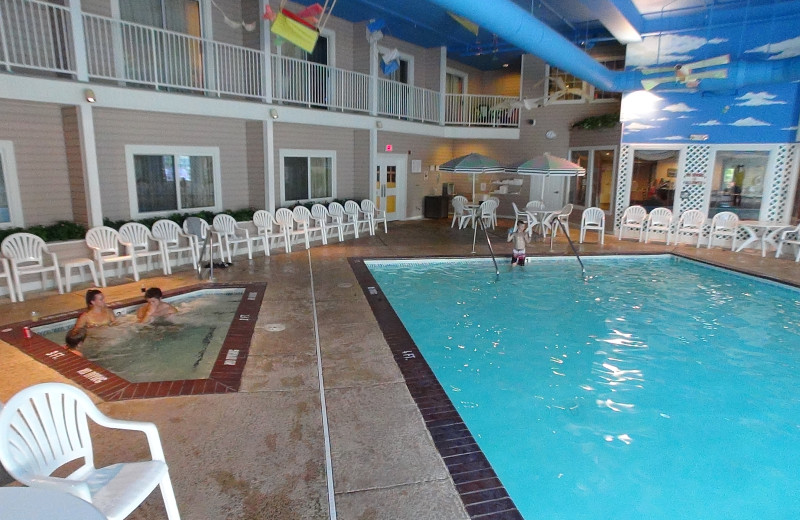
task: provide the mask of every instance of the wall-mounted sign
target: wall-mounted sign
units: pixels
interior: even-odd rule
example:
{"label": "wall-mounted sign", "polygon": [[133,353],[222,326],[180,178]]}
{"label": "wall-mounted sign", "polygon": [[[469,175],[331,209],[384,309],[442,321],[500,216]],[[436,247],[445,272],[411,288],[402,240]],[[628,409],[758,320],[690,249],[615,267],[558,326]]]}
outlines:
{"label": "wall-mounted sign", "polygon": [[385,147],[385,151],[387,152],[391,152],[393,149],[393,145],[389,144],[388,143]]}

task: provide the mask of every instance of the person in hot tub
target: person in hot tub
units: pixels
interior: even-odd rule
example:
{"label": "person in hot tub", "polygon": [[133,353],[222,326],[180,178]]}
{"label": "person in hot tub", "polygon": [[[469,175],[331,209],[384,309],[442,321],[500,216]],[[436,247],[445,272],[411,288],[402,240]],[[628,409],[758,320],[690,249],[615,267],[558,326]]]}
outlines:
{"label": "person in hot tub", "polygon": [[139,308],[137,312],[137,319],[140,323],[152,321],[155,317],[165,317],[174,314],[178,312],[176,308],[168,303],[162,301],[162,292],[158,287],[153,287],[146,290],[145,294],[146,304]]}
{"label": "person in hot tub", "polygon": [[103,293],[99,290],[95,289],[91,289],[87,291],[85,299],[87,307],[87,310],[79,316],[75,325],[72,330],[77,331],[81,329],[99,327],[113,324],[117,320],[112,310],[106,305]]}

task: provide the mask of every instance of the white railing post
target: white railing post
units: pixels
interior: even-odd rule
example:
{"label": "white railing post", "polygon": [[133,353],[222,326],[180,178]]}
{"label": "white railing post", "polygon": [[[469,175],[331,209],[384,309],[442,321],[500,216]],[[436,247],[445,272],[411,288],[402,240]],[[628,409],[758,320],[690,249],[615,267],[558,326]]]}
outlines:
{"label": "white railing post", "polygon": [[443,126],[445,124],[446,110],[446,84],[447,62],[447,49],[445,45],[440,48],[440,57],[439,64],[440,68],[439,73],[439,103],[438,124]]}
{"label": "white railing post", "polygon": [[2,62],[5,63],[5,67],[7,71],[11,71],[9,56],[8,45],[5,32],[5,23],[2,12],[2,10],[0,7],[0,46],[3,50]]}
{"label": "white railing post", "polygon": [[203,78],[205,85],[206,93],[217,91],[217,96],[219,96],[218,87],[218,71],[217,50],[214,44],[214,38],[212,14],[213,9],[209,2],[200,2],[204,5],[201,11],[201,27],[204,44],[203,45],[203,63],[204,71]]}
{"label": "white railing post", "polygon": [[88,82],[89,78],[88,73],[87,55],[81,4],[81,0],[70,0],[69,4],[70,14],[70,26],[71,24],[73,50],[76,79],[83,82]]}
{"label": "white railing post", "polygon": [[369,109],[371,115],[376,116],[378,112],[378,63],[379,55],[377,42],[370,42],[370,49],[369,57],[370,61],[370,82],[369,86],[370,102]]}
{"label": "white railing post", "polygon": [[[110,2],[111,6],[111,18],[115,20],[111,25],[112,51],[112,59],[115,76],[119,79],[118,84],[123,87],[126,79],[126,69],[127,71],[126,62],[127,58],[124,51],[123,26],[120,22],[121,18],[119,6],[119,2]],[[101,22],[95,22],[94,27],[100,27]]]}
{"label": "white railing post", "polygon": [[[272,64],[271,41],[271,25],[269,20],[262,20],[260,31],[260,46],[264,57],[262,65],[261,81],[262,83],[262,94],[264,102],[269,103],[273,103],[272,80]],[[259,0],[259,13],[263,13],[268,4],[268,0]]]}

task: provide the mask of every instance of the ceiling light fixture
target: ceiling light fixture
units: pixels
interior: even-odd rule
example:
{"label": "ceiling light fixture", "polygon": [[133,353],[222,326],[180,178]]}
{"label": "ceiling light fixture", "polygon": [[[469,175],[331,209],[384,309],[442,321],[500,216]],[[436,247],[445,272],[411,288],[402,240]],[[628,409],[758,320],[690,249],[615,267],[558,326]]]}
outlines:
{"label": "ceiling light fixture", "polygon": [[96,99],[94,91],[91,89],[85,89],[83,93],[84,93],[85,98],[88,103],[95,103]]}
{"label": "ceiling light fixture", "polygon": [[277,120],[279,116],[278,112],[275,108],[271,108],[269,112],[270,116],[273,120]]}

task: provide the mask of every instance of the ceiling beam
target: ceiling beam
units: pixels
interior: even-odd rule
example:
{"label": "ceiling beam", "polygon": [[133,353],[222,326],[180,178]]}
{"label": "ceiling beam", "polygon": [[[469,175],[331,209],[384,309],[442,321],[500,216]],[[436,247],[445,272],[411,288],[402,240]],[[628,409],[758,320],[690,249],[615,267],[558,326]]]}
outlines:
{"label": "ceiling beam", "polygon": [[629,0],[580,0],[621,44],[638,43],[642,41],[641,30],[644,20],[634,4]]}

